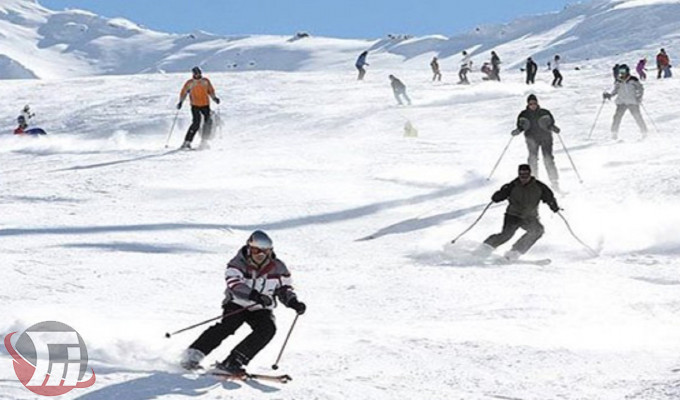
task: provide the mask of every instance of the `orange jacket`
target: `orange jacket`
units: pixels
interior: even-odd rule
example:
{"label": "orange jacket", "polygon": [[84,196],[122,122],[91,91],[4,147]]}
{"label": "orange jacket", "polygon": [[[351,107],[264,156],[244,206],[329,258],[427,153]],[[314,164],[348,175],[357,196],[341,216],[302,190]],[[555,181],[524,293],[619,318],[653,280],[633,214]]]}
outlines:
{"label": "orange jacket", "polygon": [[189,79],[184,85],[180,93],[180,102],[183,102],[185,98],[189,95],[191,105],[199,107],[208,106],[210,103],[210,98],[216,98],[214,89],[209,79],[204,77],[197,79]]}

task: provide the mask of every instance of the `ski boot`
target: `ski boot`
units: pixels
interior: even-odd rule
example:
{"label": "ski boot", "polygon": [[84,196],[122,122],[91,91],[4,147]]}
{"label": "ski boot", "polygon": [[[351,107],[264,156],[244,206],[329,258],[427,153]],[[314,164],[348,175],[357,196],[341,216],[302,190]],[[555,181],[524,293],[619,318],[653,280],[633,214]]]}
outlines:
{"label": "ski boot", "polygon": [[247,373],[243,365],[247,364],[247,358],[241,354],[235,351],[231,351],[233,352],[222,362],[215,365],[215,372],[218,374],[236,376],[246,376]]}
{"label": "ski boot", "polygon": [[482,258],[486,258],[490,256],[495,249],[495,248],[490,245],[486,243],[481,243],[472,253],[474,256]]}
{"label": "ski boot", "polygon": [[521,253],[515,250],[508,250],[504,255],[504,259],[509,262],[513,262],[517,260],[518,260],[521,255]]}
{"label": "ski boot", "polygon": [[180,150],[191,150],[191,142],[189,141],[184,141],[180,148]]}
{"label": "ski boot", "polygon": [[199,370],[203,368],[200,364],[201,360],[205,357],[205,354],[199,350],[191,348],[187,348],[184,352],[180,361],[180,366],[184,369],[188,371],[192,371]]}

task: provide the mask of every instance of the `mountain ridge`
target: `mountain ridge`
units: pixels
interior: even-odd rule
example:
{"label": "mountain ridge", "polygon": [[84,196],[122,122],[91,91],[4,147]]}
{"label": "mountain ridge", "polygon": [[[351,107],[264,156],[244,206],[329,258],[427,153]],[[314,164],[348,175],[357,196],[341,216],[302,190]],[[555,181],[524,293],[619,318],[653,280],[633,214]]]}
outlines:
{"label": "mountain ridge", "polygon": [[565,63],[602,59],[612,55],[633,52],[639,55],[648,55],[659,47],[667,47],[680,36],[680,23],[673,16],[680,14],[680,0],[599,0],[569,5],[560,11],[539,15],[521,17],[505,24],[482,25],[471,31],[451,36],[433,35],[414,37],[407,35],[389,35],[381,39],[371,40],[265,35],[245,35],[221,36],[202,31],[183,34],[153,31],[125,18],[107,18],[82,10],[51,11],[35,0],[6,0],[0,10],[0,52],[5,57],[0,63],[0,79],[53,78],[100,75],[121,75],[147,73],[184,72],[196,64],[213,71],[273,70],[278,71],[351,69],[358,52],[369,49],[373,60],[394,70],[415,62],[426,67],[425,61],[436,54],[443,64],[457,65],[462,50],[468,50],[475,59],[488,58],[489,51],[496,50],[504,62],[504,68],[513,68],[521,65],[528,56],[543,62],[560,53]]}

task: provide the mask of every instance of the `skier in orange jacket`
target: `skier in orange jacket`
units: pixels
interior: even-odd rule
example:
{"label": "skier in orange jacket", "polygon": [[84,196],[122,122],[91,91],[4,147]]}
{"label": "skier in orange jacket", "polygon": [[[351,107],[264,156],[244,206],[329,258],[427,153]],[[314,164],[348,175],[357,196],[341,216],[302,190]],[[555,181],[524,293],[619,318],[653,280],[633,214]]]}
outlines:
{"label": "skier in orange jacket", "polygon": [[193,77],[185,83],[180,93],[180,99],[176,109],[181,109],[183,102],[188,95],[190,99],[192,118],[192,123],[187,132],[183,143],[180,149],[190,149],[192,140],[199,129],[201,125],[201,115],[204,119],[201,147],[207,147],[207,143],[212,129],[212,124],[210,106],[210,101],[211,97],[216,104],[220,104],[220,99],[215,95],[215,91],[209,79],[202,76],[202,70],[198,67],[192,68]]}

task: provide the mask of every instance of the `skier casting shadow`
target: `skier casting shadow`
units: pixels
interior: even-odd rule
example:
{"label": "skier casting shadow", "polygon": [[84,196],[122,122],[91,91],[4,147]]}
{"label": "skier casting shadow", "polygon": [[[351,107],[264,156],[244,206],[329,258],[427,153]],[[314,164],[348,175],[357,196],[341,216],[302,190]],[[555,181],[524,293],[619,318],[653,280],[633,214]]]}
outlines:
{"label": "skier casting shadow", "polygon": [[257,230],[251,234],[246,243],[227,265],[225,274],[227,286],[223,303],[223,319],[203,332],[184,352],[180,364],[184,369],[191,370],[201,369],[200,363],[204,357],[220,345],[222,341],[233,334],[245,323],[252,327],[252,332],[236,346],[225,360],[215,366],[215,370],[227,375],[242,375],[246,373],[245,367],[271,340],[275,335],[276,327],[272,310],[276,306],[275,297],[284,305],[295,310],[299,316],[306,311],[306,305],[298,300],[293,288],[290,273],[284,263],[277,258],[273,250],[273,242],[265,232]]}
{"label": "skier casting shadow", "polygon": [[489,236],[475,251],[476,256],[488,257],[494,249],[510,240],[518,229],[521,228],[527,232],[503,255],[509,261],[514,261],[529,250],[544,233],[544,226],[539,222],[538,206],[540,201],[547,203],[552,211],[557,213],[560,209],[553,193],[548,186],[534,178],[531,174],[531,167],[527,164],[521,164],[518,168],[518,178],[502,186],[500,190],[493,194],[492,201],[497,203],[508,199],[509,204],[506,210],[502,231],[500,233]]}

